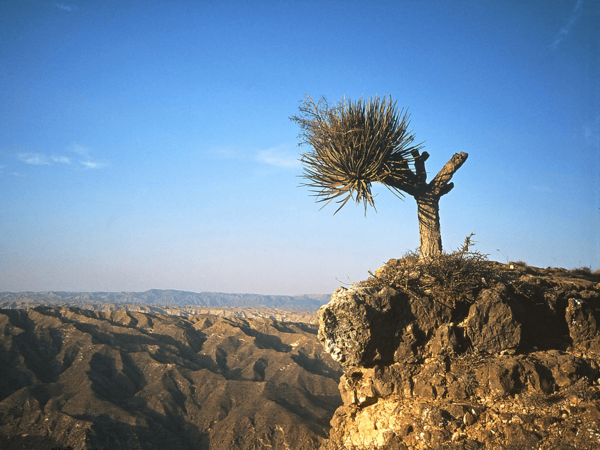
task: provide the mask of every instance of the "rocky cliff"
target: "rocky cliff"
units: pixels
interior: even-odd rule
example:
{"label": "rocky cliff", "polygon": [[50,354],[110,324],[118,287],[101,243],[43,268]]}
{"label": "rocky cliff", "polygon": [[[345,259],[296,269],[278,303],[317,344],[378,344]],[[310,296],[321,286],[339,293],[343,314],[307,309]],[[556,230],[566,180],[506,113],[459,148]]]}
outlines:
{"label": "rocky cliff", "polygon": [[488,261],[479,255],[462,252],[422,263],[414,255],[390,261],[365,281],[336,291],[330,302],[319,310],[319,339],[328,353],[346,368],[339,385],[344,404],[334,414],[329,440],[322,443],[321,450],[346,449],[600,449],[600,277],[585,270],[539,269],[520,264],[506,265]]}

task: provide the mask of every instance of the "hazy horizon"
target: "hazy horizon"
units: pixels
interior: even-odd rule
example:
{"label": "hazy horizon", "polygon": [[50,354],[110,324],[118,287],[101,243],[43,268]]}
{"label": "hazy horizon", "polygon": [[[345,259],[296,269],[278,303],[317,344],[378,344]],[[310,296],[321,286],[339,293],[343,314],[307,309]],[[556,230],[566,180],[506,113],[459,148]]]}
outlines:
{"label": "hazy horizon", "polygon": [[248,292],[228,292],[206,291],[191,291],[176,289],[157,289],[151,288],[143,291],[67,291],[51,290],[29,291],[0,291],[0,294],[4,294],[8,293],[13,294],[28,294],[26,293],[40,294],[49,292],[56,293],[63,293],[102,294],[106,293],[110,294],[136,293],[140,294],[152,291],[169,291],[182,292],[194,294],[212,294],[235,295],[245,295],[268,296],[294,297],[305,296],[309,297],[316,296],[325,296],[333,294],[331,293],[318,293],[310,292],[298,294],[268,294]]}
{"label": "hazy horizon", "polygon": [[431,155],[426,164],[430,180],[456,152],[468,152],[469,158],[453,178],[456,187],[439,202],[444,249],[457,249],[472,231],[477,250],[500,262],[522,260],[537,267],[600,267],[600,3],[596,0],[505,2],[350,1],[310,2],[173,1],[120,2],[9,0],[0,3],[0,218],[0,292],[142,292],[153,289],[273,295],[331,293],[343,283],[358,282],[391,258],[398,258],[419,246],[416,204],[409,195],[402,202],[382,186],[375,186],[377,212],[348,204],[334,217],[335,205],[321,207],[301,184],[298,139],[299,128],[289,120],[306,94],[335,100],[391,95],[400,108],[410,108],[412,130]]}

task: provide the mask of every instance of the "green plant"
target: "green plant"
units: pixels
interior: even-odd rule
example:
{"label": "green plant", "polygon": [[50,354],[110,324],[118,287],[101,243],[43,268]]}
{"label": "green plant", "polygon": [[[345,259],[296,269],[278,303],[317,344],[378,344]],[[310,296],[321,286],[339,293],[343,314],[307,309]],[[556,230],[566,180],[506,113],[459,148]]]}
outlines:
{"label": "green plant", "polygon": [[339,104],[330,105],[324,97],[316,103],[308,96],[301,104],[299,114],[290,118],[301,127],[300,145],[308,145],[313,149],[300,155],[304,170],[303,177],[309,181],[304,184],[310,188],[319,201],[327,204],[334,200],[341,204],[336,213],[352,198],[356,204],[363,203],[366,211],[368,206],[376,207],[371,185],[376,182],[382,183],[396,195],[403,198],[405,192],[417,201],[420,236],[419,257],[425,258],[442,253],[442,246],[439,217],[439,200],[455,186],[449,181],[469,156],[464,152],[455,154],[428,184],[425,163],[429,156],[428,152],[421,152],[423,145],[415,143],[415,135],[408,129],[410,121],[408,113],[398,110],[395,102],[388,98],[374,97],[368,100],[353,102],[344,98]]}

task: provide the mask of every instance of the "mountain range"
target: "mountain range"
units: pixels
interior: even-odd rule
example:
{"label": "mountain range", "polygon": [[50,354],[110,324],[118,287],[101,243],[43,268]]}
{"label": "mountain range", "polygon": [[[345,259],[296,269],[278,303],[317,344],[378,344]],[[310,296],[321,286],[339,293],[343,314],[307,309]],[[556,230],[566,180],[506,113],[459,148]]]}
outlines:
{"label": "mountain range", "polygon": [[12,308],[21,307],[25,304],[49,306],[72,306],[90,304],[101,304],[105,303],[120,304],[178,306],[224,307],[250,307],[273,308],[293,310],[315,311],[329,300],[330,294],[309,294],[289,296],[283,295],[242,294],[206,292],[199,293],[177,290],[166,290],[153,289],[143,292],[72,292],[56,291],[34,292],[0,292],[0,308]]}

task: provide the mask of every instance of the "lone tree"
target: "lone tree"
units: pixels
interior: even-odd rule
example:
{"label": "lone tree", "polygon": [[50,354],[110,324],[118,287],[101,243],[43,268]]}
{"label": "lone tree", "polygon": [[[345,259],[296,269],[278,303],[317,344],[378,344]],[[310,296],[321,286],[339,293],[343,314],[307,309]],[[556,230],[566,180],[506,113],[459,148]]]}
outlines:
{"label": "lone tree", "polygon": [[370,186],[375,182],[382,183],[399,197],[404,197],[404,193],[414,197],[417,203],[420,237],[420,258],[424,259],[442,253],[439,213],[439,199],[454,187],[451,178],[466,160],[469,154],[463,152],[455,154],[431,181],[427,182],[425,163],[429,156],[427,152],[421,152],[422,144],[414,144],[414,134],[408,130],[409,116],[407,112],[397,110],[396,103],[389,98],[374,97],[366,101],[353,102],[344,98],[339,104],[330,105],[324,97],[316,103],[307,94],[307,99],[301,102],[300,113],[290,118],[301,126],[300,145],[309,145],[313,149],[300,155],[304,170],[303,176],[319,201],[326,202],[324,206],[334,200],[341,204],[336,213],[352,198],[356,204],[363,202],[366,211],[368,205],[376,207]]}

